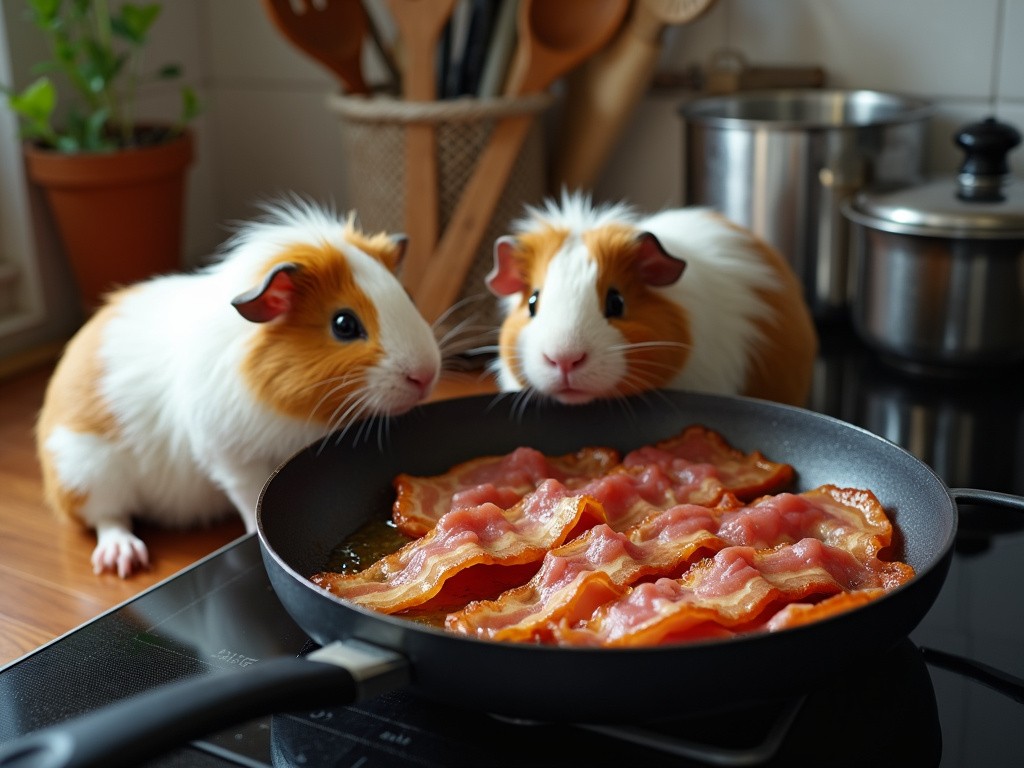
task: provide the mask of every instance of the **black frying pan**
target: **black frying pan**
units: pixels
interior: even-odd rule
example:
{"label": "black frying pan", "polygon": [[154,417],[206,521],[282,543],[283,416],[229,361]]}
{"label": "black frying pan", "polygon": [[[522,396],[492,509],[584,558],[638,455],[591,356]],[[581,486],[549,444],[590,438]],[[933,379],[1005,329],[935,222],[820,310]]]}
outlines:
{"label": "black frying pan", "polygon": [[[273,587],[295,621],[323,648],[306,658],[263,661],[242,672],[181,682],[62,726],[31,735],[0,752],[0,765],[129,765],[179,742],[273,711],[345,704],[407,683],[433,699],[503,715],[538,720],[617,722],[683,715],[801,691],[822,683],[841,666],[882,653],[912,631],[930,608],[947,576],[957,524],[956,500],[999,503],[1024,509],[1024,499],[990,492],[947,488],[929,467],[899,447],[860,428],[809,411],[743,398],[661,392],[638,399],[569,407],[550,405],[519,409],[514,398],[477,397],[432,403],[391,422],[380,449],[374,441],[353,445],[352,436],[309,447],[284,464],[266,483],[257,511],[261,551]],[[917,575],[910,582],[864,607],[807,626],[729,640],[640,649],[557,648],[474,640],[371,611],[344,601],[314,586],[306,577],[324,568],[331,549],[372,516],[387,514],[392,500],[392,478],[398,473],[435,474],[471,457],[504,453],[525,444],[550,454],[568,453],[587,445],[610,445],[622,451],[672,436],[694,422],[718,431],[735,447],[795,465],[798,491],[828,483],[874,490],[898,529],[893,556],[914,566]],[[16,762],[15,755],[54,758],[49,762]]]}

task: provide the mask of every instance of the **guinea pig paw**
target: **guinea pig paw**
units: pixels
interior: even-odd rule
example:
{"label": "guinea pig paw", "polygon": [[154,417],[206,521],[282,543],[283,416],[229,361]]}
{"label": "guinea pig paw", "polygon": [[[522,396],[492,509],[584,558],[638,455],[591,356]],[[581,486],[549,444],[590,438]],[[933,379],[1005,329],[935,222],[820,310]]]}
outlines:
{"label": "guinea pig paw", "polygon": [[91,560],[94,573],[116,572],[119,577],[126,578],[139,571],[149,567],[149,555],[145,544],[128,530],[118,527],[112,527],[98,531],[98,543],[92,554]]}

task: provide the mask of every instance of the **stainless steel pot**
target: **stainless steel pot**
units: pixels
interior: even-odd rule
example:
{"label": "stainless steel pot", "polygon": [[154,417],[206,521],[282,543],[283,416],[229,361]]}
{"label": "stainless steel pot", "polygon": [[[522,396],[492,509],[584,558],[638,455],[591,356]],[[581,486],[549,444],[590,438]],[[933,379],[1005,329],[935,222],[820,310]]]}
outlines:
{"label": "stainless steel pot", "polygon": [[862,192],[842,206],[844,215],[851,221],[851,255],[854,271],[851,315],[855,329],[867,343],[904,364],[966,369],[971,366],[1024,360],[1024,188],[1010,177],[1006,154],[1022,140],[1018,130],[991,118],[958,131],[954,139],[967,154],[958,176],[899,190]]}
{"label": "stainless steel pot", "polygon": [[926,131],[933,108],[923,100],[873,91],[816,90],[806,89],[756,91],[697,100],[679,109],[685,125],[685,202],[689,205],[709,205],[736,222],[750,228],[785,255],[804,284],[806,299],[815,317],[845,316],[849,306],[848,226],[839,209],[842,201],[871,184],[913,184],[923,181]]}

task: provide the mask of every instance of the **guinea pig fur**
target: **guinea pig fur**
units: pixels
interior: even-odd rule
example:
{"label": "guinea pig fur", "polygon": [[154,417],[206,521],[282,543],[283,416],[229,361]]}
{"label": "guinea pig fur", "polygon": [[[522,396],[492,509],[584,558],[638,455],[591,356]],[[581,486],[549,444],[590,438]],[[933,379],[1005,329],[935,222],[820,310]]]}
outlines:
{"label": "guinea pig fur", "polygon": [[79,521],[98,533],[92,562],[95,572],[115,571],[123,577],[148,564],[147,546],[131,532],[133,516],[170,526],[189,526],[210,521],[234,507],[252,532],[258,494],[275,467],[297,450],[360,418],[381,419],[407,411],[430,394],[439,376],[441,355],[433,334],[394,274],[404,249],[405,237],[361,233],[351,216],[343,218],[311,202],[289,199],[264,206],[265,216],[241,225],[215,263],[193,272],[160,276],[114,292],[69,342],[48,385],[36,430],[46,500],[59,514]]}
{"label": "guinea pig fur", "polygon": [[563,193],[561,204],[549,199],[543,208],[528,208],[526,217],[514,224],[513,235],[500,238],[495,244],[494,267],[487,279],[488,288],[503,300],[504,312],[495,367],[500,388],[505,391],[527,390],[569,404],[639,393],[660,387],[725,394],[740,394],[802,406],[808,397],[818,339],[799,281],[781,255],[754,235],[707,208],[681,208],[643,216],[624,204],[593,205],[588,195]]}

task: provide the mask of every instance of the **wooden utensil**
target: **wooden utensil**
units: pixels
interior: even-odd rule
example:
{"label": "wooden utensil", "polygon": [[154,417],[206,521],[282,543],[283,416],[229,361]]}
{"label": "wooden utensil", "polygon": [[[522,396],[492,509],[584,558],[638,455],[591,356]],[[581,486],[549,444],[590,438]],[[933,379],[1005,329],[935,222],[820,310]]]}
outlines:
{"label": "wooden utensil", "polygon": [[370,93],[362,74],[361,63],[362,44],[369,28],[369,21],[360,0],[324,0],[317,2],[309,0],[262,0],[265,10],[277,28],[289,42],[330,70],[340,80],[345,92],[356,94]]}
{"label": "wooden utensil", "polygon": [[[409,239],[401,274],[403,284],[410,290],[419,283],[438,238],[438,184],[436,136],[434,126],[431,122],[408,122],[405,132],[404,228]],[[456,0],[389,0],[389,7],[394,18],[401,43],[403,96],[409,102],[432,102],[436,97],[436,78],[435,54],[441,34],[453,11]]]}
{"label": "wooden utensil", "polygon": [[[429,321],[434,321],[452,304],[475,256],[532,121],[532,115],[519,115],[504,118],[496,124],[452,215],[423,279],[412,291],[417,305]],[[514,96],[538,93],[607,44],[622,23],[629,5],[628,0],[563,0],[557,3],[538,0],[521,0],[518,19],[518,41],[505,95]]]}
{"label": "wooden utensil", "polygon": [[699,17],[713,5],[714,0],[637,0],[623,30],[609,46],[587,62],[569,81],[564,115],[554,160],[551,189],[590,189],[594,184],[625,124],[641,98],[652,76],[661,50],[665,26],[687,23]]}

